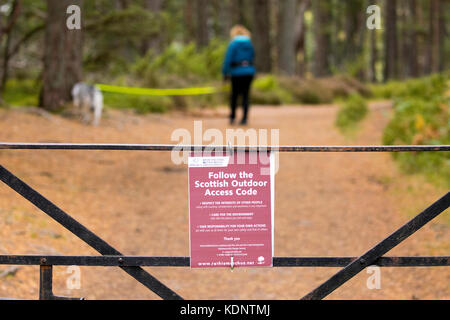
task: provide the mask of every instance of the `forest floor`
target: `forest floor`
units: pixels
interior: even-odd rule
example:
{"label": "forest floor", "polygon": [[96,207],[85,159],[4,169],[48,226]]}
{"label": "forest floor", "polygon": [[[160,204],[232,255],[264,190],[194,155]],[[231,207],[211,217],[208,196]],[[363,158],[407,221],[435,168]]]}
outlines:
{"label": "forest floor", "polygon": [[[187,168],[171,163],[169,152],[73,151],[24,151],[0,150],[0,163],[124,254],[154,256],[189,256],[189,246]],[[404,175],[388,153],[282,153],[276,180],[275,228],[275,256],[358,256],[386,237],[411,218],[447,192],[428,183],[420,176]],[[17,142],[156,143],[170,143],[171,132],[178,127],[193,131],[193,120],[203,120],[203,129],[217,128],[224,132],[228,125],[225,109],[201,112],[192,115],[178,114],[137,116],[129,112],[109,110],[99,128],[89,127],[71,119],[19,110],[0,110],[0,141]],[[228,269],[155,268],[145,268],[184,298],[191,299],[298,299],[337,272],[340,268],[237,268],[232,272]],[[314,106],[252,107],[250,125],[257,129],[279,129],[281,145],[317,145],[380,144],[382,131],[391,114],[389,101],[370,104],[370,112],[358,131],[350,137],[341,135],[334,126],[337,108],[333,106]],[[41,254],[98,255],[95,251],[4,185],[0,183],[0,254]],[[366,285],[369,275],[365,270],[330,295],[328,299],[450,299],[450,269],[445,267],[426,268],[381,268],[381,289],[369,290]],[[110,267],[81,267],[81,289],[66,289],[67,267],[54,267],[54,293],[60,295],[84,297],[88,299],[155,299],[159,298],[118,268]],[[387,255],[449,255],[450,236],[447,211],[391,251]],[[0,266],[0,297],[38,299],[39,266],[22,266],[14,270],[8,266]]]}

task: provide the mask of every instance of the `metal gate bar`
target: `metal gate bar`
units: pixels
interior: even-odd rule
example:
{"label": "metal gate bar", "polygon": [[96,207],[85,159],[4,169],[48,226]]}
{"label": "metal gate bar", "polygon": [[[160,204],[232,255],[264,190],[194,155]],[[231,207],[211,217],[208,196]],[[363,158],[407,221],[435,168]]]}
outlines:
{"label": "metal gate bar", "polygon": [[71,297],[55,296],[53,293],[53,265],[40,265],[40,284],[39,299],[42,300],[83,300],[83,298],[75,298]]}
{"label": "metal gate bar", "polygon": [[[168,257],[146,256],[60,256],[38,255],[0,255],[0,265],[39,265],[44,266],[48,265],[67,266],[73,265],[82,266],[118,266],[167,267],[190,267],[190,257]],[[273,267],[344,267],[358,259],[358,257],[273,257]],[[450,256],[418,256],[414,257],[381,257],[375,260],[371,265],[383,267],[429,267],[450,266]]]}
{"label": "metal gate bar", "polygon": [[8,143],[0,142],[0,149],[31,150],[102,150],[143,151],[221,151],[250,152],[266,151],[283,152],[402,152],[425,151],[450,151],[450,145],[377,145],[355,146],[275,146],[268,145],[266,146],[254,146],[194,145],[153,144],[94,144],[72,143],[67,144],[55,143]]}
{"label": "metal gate bar", "polygon": [[[14,190],[58,222],[104,256],[55,256],[33,255],[0,255],[0,264],[31,265],[40,265],[40,299],[80,299],[54,296],[52,290],[52,265],[117,266],[121,268],[163,299],[183,299],[140,267],[142,266],[187,267],[190,261],[190,257],[146,257],[124,256],[118,251],[29,186],[13,174],[0,165],[0,179]],[[274,267],[345,267],[302,299],[322,299],[353,277],[369,265],[376,265],[384,267],[411,267],[450,266],[450,257],[446,256],[432,257],[381,257],[386,253],[422,227],[428,222],[447,209],[450,205],[450,191],[444,196],[364,254],[358,257],[274,257],[273,262]],[[230,151],[259,152],[263,151],[286,152],[400,152],[423,151],[450,151],[450,145],[368,146],[217,146],[122,144],[70,144],[48,143],[0,143],[0,149],[33,150],[37,149],[60,150],[129,150],[166,151]]]}
{"label": "metal gate bar", "polygon": [[373,264],[376,260],[399,244],[434,218],[445,210],[450,206],[450,191],[448,193],[394,232],[392,234],[337,273],[318,287],[302,298],[306,300],[315,300],[322,299],[353,277],[369,265]]}
{"label": "metal gate bar", "polygon": [[[93,248],[103,255],[122,255],[121,253],[69,215],[40,194],[9,171],[0,165],[0,179],[6,184],[29,201],[59,223]],[[164,299],[182,299],[181,297],[147,272],[140,267],[120,267],[126,272],[134,278],[159,296]]]}

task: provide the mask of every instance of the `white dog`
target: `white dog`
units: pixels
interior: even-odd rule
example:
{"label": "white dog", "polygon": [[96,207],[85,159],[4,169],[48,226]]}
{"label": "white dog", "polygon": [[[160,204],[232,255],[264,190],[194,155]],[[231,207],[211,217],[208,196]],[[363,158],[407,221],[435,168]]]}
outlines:
{"label": "white dog", "polygon": [[95,127],[99,124],[102,112],[103,106],[103,96],[99,88],[96,86],[89,85],[81,82],[74,85],[72,92],[73,101],[76,108],[78,108],[82,116],[83,121],[87,123],[92,123]]}

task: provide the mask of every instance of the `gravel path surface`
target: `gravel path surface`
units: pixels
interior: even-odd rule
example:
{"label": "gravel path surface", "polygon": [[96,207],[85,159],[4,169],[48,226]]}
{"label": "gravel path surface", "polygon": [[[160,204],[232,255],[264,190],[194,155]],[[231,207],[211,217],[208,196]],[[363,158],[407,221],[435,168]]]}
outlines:
{"label": "gravel path surface", "polygon": [[[187,256],[189,251],[188,228],[187,167],[172,164],[169,152],[71,151],[0,151],[0,163],[13,172],[120,251],[128,255]],[[282,153],[279,159],[280,167],[276,177],[275,256],[358,256],[383,239],[446,192],[425,182],[421,176],[406,176],[398,170],[388,153]],[[203,129],[216,128],[224,132],[227,128],[226,109],[200,112],[187,116],[182,114],[137,116],[127,112],[109,111],[100,127],[94,128],[57,116],[41,115],[20,110],[0,110],[0,141],[17,142],[154,143],[169,143],[173,130],[180,127],[193,131],[193,120],[203,120]],[[191,270],[187,268],[145,268],[186,299],[299,299],[340,269],[336,268],[258,268]],[[351,138],[343,136],[334,127],[336,106],[307,107],[286,106],[280,107],[254,107],[251,111],[251,126],[257,129],[280,129],[280,145],[317,145],[380,144],[382,131],[390,116],[390,104],[385,102],[371,104],[371,112]],[[93,255],[97,253],[4,185],[0,185],[0,254],[54,254]],[[450,267],[428,268],[381,268],[381,290],[369,290],[365,284],[370,274],[364,271],[330,295],[328,299],[450,299]],[[59,295],[82,296],[88,299],[154,299],[158,298],[121,270],[111,267],[81,268],[81,290],[66,289],[67,267],[55,267],[54,293]],[[448,255],[450,251],[449,210],[387,255]],[[0,278],[0,297],[38,299],[38,267],[20,267],[15,273]],[[0,266],[0,273],[9,267]]]}

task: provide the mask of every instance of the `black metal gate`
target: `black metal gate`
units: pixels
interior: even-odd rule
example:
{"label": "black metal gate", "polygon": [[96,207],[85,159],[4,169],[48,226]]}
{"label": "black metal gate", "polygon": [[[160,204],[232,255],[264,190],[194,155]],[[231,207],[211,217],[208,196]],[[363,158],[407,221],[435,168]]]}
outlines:
{"label": "black metal gate", "polygon": [[[0,180],[100,253],[103,256],[59,256],[37,255],[0,255],[0,265],[40,265],[40,291],[39,298],[45,300],[66,299],[75,300],[80,298],[61,297],[53,295],[52,286],[52,266],[57,265],[102,266],[114,266],[119,267],[163,299],[183,299],[178,294],[169,288],[142,268],[146,266],[159,267],[190,267],[190,257],[167,257],[125,256],[16,176],[0,164]],[[385,257],[384,255],[431,220],[446,210],[450,205],[450,192],[447,193],[393,233],[359,257],[273,257],[273,267],[343,267],[340,271],[302,298],[310,300],[322,299],[367,267],[373,265],[384,267],[413,267],[450,266],[450,256],[414,257]],[[450,151],[450,145],[378,146],[265,146],[261,147],[247,146],[198,146],[125,144],[52,144],[30,143],[0,143],[0,149],[22,149],[73,150],[131,150],[164,151],[180,150],[192,151],[231,150],[237,152],[256,152],[260,151],[283,152],[405,152],[420,151],[435,152]]]}

